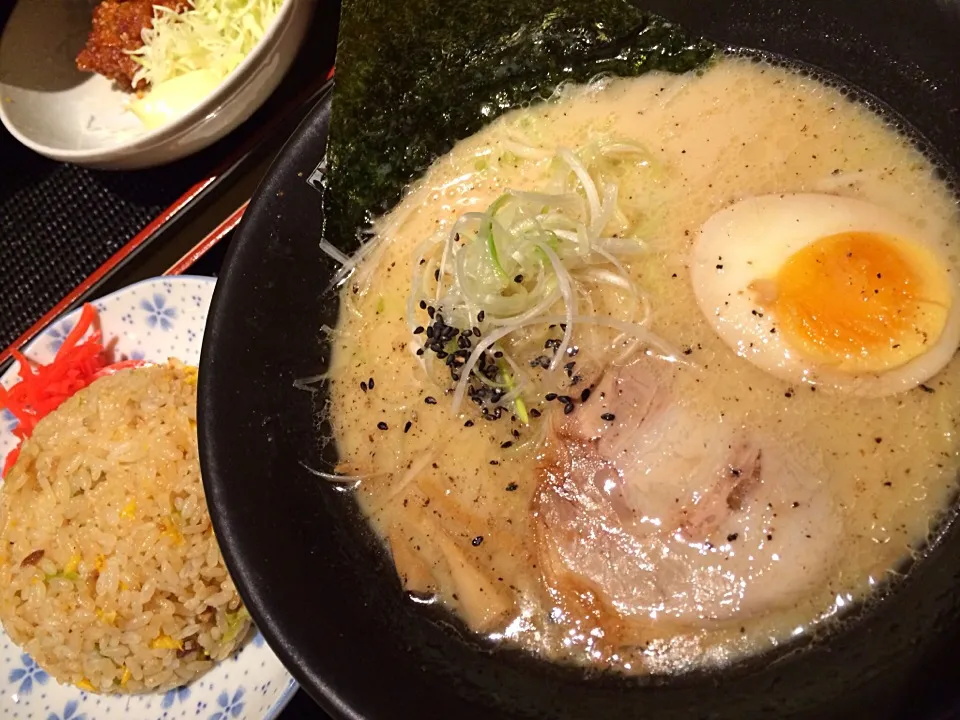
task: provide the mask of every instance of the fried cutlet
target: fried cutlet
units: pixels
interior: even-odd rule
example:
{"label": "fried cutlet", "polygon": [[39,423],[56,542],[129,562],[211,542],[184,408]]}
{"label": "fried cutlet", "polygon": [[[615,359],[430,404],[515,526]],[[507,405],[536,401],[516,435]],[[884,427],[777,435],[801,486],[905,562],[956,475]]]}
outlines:
{"label": "fried cutlet", "polygon": [[133,78],[140,66],[128,53],[143,46],[142,30],[152,27],[153,7],[160,6],[181,12],[189,6],[188,0],[104,0],[94,10],[91,30],[85,47],[78,55],[76,61],[78,69],[99,74],[115,82],[123,89],[128,91],[144,89],[147,84],[141,80],[137,87],[133,87]]}

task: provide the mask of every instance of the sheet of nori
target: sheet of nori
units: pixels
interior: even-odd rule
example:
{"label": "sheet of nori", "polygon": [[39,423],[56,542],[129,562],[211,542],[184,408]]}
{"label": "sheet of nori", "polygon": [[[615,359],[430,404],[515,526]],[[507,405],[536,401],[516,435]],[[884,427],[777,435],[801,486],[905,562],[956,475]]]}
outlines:
{"label": "sheet of nori", "polygon": [[714,46],[622,0],[343,0],[333,112],[327,159],[325,209],[327,238],[348,250],[373,218],[390,209],[399,199],[404,188],[459,139],[469,136],[508,109],[547,96],[563,81],[584,82],[601,73],[631,77],[654,69],[681,72],[696,68],[711,58]]}

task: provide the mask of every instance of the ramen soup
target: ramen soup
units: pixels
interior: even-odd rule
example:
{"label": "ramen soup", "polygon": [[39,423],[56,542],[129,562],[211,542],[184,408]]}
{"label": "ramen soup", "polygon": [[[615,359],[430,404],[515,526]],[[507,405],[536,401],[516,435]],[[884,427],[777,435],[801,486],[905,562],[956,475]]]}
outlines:
{"label": "ramen soup", "polygon": [[958,362],[957,207],[931,162],[892,125],[833,86],[788,69],[728,56],[700,73],[605,79],[589,85],[561,87],[552,99],[504,116],[439,159],[393,211],[375,224],[376,237],[343,267],[342,311],[333,341],[331,417],[340,458],[339,481],[355,487],[359,503],[387,545],[411,600],[444,604],[475,632],[523,647],[545,658],[642,673],[670,672],[724,663],[818,631],[846,606],[867,598],[928,542],[951,499],[957,468]]}

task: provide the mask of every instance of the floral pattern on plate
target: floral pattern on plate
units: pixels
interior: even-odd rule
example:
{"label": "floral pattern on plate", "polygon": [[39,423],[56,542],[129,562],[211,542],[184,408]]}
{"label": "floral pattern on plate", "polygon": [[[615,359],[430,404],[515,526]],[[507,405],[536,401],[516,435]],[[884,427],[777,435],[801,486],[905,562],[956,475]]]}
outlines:
{"label": "floral pattern on plate", "polygon": [[[18,720],[102,720],[120,718],[127,720],[257,720],[275,718],[293,695],[297,686],[259,633],[253,630],[240,651],[188,686],[166,692],[137,695],[98,695],[56,682],[0,630],[0,717]],[[105,342],[116,336],[116,358],[164,362],[172,356],[188,364],[198,364],[203,333],[215,283],[211,278],[180,276],[142,281],[96,301]],[[26,355],[35,361],[49,363],[78,318],[79,310],[53,322],[26,347]],[[4,410],[0,414],[0,462],[15,445],[16,419]],[[4,387],[11,387],[18,379],[16,363],[0,379]]]}

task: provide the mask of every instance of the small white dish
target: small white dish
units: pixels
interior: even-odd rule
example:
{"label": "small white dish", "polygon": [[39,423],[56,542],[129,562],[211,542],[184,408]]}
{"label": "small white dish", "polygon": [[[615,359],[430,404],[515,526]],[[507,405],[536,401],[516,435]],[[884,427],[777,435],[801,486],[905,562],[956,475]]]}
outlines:
{"label": "small white dish", "polygon": [[[0,629],[0,717],[21,720],[179,720],[259,720],[275,718],[296,692],[297,685],[257,630],[251,633],[241,649],[232,657],[220,663],[188,686],[164,693],[132,695],[103,695],[88,693],[73,686],[60,684],[46,673]],[[173,356],[188,364],[198,365],[203,332],[215,284],[213,278],[174,276],[143,281],[93,302],[99,312],[104,341],[117,337],[116,357],[162,362]],[[45,363],[51,361],[80,314],[79,309],[50,324],[26,348],[27,357]],[[17,423],[8,410],[0,411],[0,460],[17,444],[12,432]],[[15,363],[0,379],[5,388],[17,382],[19,366]]]}
{"label": "small white dish", "polygon": [[97,0],[20,0],[7,21],[0,43],[0,121],[19,142],[54,160],[107,169],[135,169],[168,163],[206,147],[244,122],[272,93],[292,63],[304,39],[316,0],[285,0],[276,18],[252,52],[204,100],[184,115],[156,129],[148,131],[127,108],[131,95],[115,88],[107,78],[76,70],[75,58],[85,44]]}

